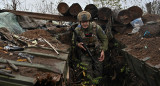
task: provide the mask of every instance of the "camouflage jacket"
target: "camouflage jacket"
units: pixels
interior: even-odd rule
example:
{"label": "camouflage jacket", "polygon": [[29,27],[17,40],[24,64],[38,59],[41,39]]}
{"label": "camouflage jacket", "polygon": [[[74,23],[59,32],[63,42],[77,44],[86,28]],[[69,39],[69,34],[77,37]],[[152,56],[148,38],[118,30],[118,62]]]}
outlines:
{"label": "camouflage jacket", "polygon": [[[108,39],[105,33],[100,26],[94,23],[90,23],[89,27],[85,29],[80,26],[82,25],[78,25],[75,29],[76,33],[77,31],[78,36],[81,36],[83,40],[83,42],[87,45],[94,45],[94,49],[96,47],[98,47],[102,50],[106,51],[108,48]],[[78,42],[75,38],[75,34],[73,34],[72,41],[72,43],[76,43],[77,46]]]}

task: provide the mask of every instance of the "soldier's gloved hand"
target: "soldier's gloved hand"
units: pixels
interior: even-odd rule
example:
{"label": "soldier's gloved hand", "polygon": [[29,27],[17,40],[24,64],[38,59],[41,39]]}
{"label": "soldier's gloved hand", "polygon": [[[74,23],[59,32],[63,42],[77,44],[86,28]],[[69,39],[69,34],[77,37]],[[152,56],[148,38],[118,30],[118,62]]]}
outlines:
{"label": "soldier's gloved hand", "polygon": [[83,43],[81,42],[77,44],[77,46],[85,50],[85,51],[87,50],[83,47]]}
{"label": "soldier's gloved hand", "polygon": [[103,61],[105,56],[104,53],[104,51],[102,49],[101,54],[99,59],[98,57],[99,61]]}

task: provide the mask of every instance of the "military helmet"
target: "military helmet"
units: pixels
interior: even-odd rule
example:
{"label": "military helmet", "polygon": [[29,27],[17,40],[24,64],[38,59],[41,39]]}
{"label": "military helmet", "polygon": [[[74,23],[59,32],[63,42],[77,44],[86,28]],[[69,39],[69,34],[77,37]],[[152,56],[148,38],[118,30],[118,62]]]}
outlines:
{"label": "military helmet", "polygon": [[78,21],[89,21],[91,18],[91,14],[90,13],[86,11],[83,11],[79,13],[77,17]]}

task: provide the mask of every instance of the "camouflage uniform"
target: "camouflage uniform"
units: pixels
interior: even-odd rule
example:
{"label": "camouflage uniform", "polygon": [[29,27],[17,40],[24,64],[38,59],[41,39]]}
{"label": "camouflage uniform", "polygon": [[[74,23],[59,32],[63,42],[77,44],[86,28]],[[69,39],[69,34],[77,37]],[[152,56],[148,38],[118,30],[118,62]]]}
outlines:
{"label": "camouflage uniform", "polygon": [[[78,25],[75,29],[76,33],[81,36],[83,40],[83,43],[85,43],[91,52],[93,56],[97,61],[98,62],[94,63],[93,62],[91,58],[87,53],[87,52],[80,48],[78,50],[79,53],[78,53],[82,63],[87,64],[87,69],[86,74],[91,76],[93,78],[102,77],[102,72],[103,68],[102,66],[102,62],[98,61],[98,59],[100,56],[101,50],[102,50],[106,51],[108,48],[108,39],[106,35],[105,34],[105,33],[100,26],[94,23],[91,23],[91,21],[89,27],[84,29],[84,28],[81,27],[81,25]],[[75,38],[76,38],[74,33],[72,39],[73,44],[74,43],[74,41],[77,46],[78,42]]]}

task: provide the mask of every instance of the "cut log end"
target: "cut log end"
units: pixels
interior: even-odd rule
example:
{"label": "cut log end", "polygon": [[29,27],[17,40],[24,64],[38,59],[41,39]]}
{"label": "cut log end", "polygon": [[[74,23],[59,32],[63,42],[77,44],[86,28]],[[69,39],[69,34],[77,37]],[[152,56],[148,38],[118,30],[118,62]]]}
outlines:
{"label": "cut log end", "polygon": [[83,11],[82,10],[81,6],[77,3],[73,3],[69,9],[69,13],[73,16],[77,16],[79,12]]}
{"label": "cut log end", "polygon": [[142,17],[143,13],[143,11],[140,7],[136,6],[131,6],[133,7],[128,8],[128,10],[130,13],[130,15],[132,19],[133,20],[137,18]]}
{"label": "cut log end", "polygon": [[88,6],[87,4],[84,10],[89,12],[91,14],[92,18],[93,18],[97,17],[98,9],[94,4],[89,4]]}
{"label": "cut log end", "polygon": [[142,17],[143,12],[142,9],[137,6],[133,6],[125,10],[120,11],[118,15],[117,19],[120,23],[125,24],[125,25],[130,23],[132,20]]}
{"label": "cut log end", "polygon": [[64,15],[68,13],[68,11],[69,7],[66,3],[63,2],[59,3],[57,8],[59,12],[60,13]]}
{"label": "cut log end", "polygon": [[125,24],[129,24],[132,19],[130,16],[130,14],[128,10],[123,10],[119,12],[118,15],[117,20],[121,23],[127,25]]}
{"label": "cut log end", "polygon": [[98,11],[98,18],[101,20],[107,20],[112,16],[112,12],[110,8],[104,7],[102,9],[101,7]]}

